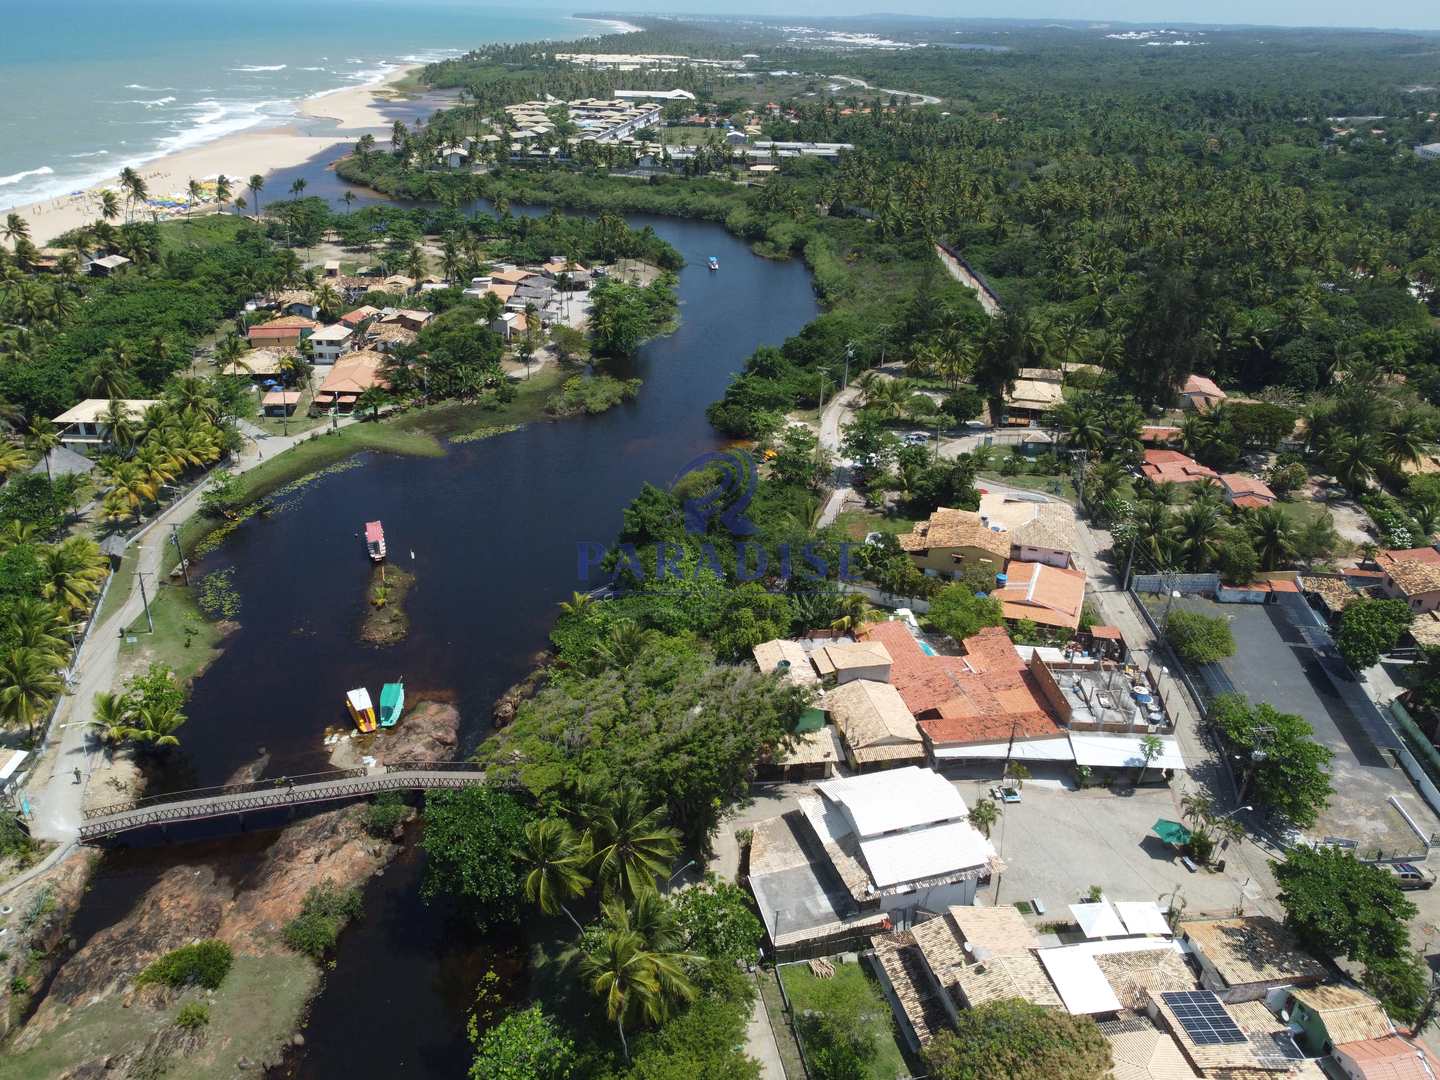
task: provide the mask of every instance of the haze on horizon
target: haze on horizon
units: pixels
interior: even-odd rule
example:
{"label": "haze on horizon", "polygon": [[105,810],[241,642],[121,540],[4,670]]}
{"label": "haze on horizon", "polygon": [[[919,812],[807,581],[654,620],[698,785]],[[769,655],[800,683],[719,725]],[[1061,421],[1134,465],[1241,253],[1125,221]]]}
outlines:
{"label": "haze on horizon", "polygon": [[[868,16],[891,14],[957,18],[1048,19],[1149,24],[1184,23],[1216,25],[1440,30],[1440,5],[1433,0],[1385,0],[1359,8],[1342,0],[1139,0],[1017,0],[1000,10],[979,5],[961,5],[949,0],[906,0],[902,3],[878,3],[874,0],[831,0],[822,14],[827,17]],[[627,0],[616,10],[651,13],[790,16],[801,22],[808,17],[799,4],[793,10],[782,0],[725,0],[723,4],[662,0]],[[808,12],[810,20],[819,13]]]}

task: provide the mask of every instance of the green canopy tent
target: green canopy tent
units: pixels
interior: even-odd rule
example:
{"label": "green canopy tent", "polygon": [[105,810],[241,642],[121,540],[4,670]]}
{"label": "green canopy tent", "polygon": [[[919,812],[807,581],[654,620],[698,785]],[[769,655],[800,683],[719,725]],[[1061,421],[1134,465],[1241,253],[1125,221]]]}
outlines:
{"label": "green canopy tent", "polygon": [[1184,848],[1190,841],[1192,837],[1191,831],[1181,823],[1163,818],[1157,820],[1152,827],[1152,831],[1165,842],[1178,849]]}

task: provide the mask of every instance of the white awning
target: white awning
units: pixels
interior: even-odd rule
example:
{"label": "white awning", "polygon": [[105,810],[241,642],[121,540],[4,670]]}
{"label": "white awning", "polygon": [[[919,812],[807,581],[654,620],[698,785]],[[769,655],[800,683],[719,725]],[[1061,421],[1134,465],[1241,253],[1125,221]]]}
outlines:
{"label": "white awning", "polygon": [[1075,1016],[1119,1011],[1122,1007],[1110,984],[1089,953],[1068,948],[1040,949],[1037,954],[1056,988],[1067,1010]]}
{"label": "white awning", "polygon": [[967,821],[932,826],[861,840],[860,850],[876,886],[882,889],[899,883],[941,877],[957,872],[986,866],[996,853],[990,842]]}
{"label": "white awning", "polygon": [[937,761],[958,760],[1004,760],[1008,755],[1011,760],[1022,761],[1074,761],[1074,755],[1068,740],[1063,737],[1031,740],[1018,740],[1011,744],[1007,741],[949,747],[935,747],[933,753]]}
{"label": "white awning", "polygon": [[[1138,769],[1145,763],[1141,740],[1147,736],[1136,734],[1112,734],[1072,731],[1068,737],[1076,764],[1094,767],[1130,767]],[[1175,736],[1157,736],[1161,745],[1160,754],[1149,762],[1150,768],[1181,770],[1187,769]]]}
{"label": "white awning", "polygon": [[1097,902],[1073,904],[1069,905],[1069,909],[1087,938],[1122,937],[1127,934],[1126,928],[1108,901],[1102,900]]}
{"label": "white awning", "polygon": [[1172,933],[1169,923],[1158,904],[1153,901],[1117,901],[1114,906],[1127,931],[1131,934],[1142,935],[1157,935],[1169,937]]}
{"label": "white awning", "polygon": [[13,775],[30,753],[24,750],[6,750],[0,749],[0,783],[6,781]]}

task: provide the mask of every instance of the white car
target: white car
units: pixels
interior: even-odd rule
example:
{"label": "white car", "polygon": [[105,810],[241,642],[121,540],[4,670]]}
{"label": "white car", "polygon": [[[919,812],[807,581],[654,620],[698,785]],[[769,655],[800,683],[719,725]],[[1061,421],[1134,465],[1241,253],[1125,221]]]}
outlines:
{"label": "white car", "polygon": [[930,439],[928,433],[917,431],[912,431],[905,436],[904,440],[907,445],[922,445]]}

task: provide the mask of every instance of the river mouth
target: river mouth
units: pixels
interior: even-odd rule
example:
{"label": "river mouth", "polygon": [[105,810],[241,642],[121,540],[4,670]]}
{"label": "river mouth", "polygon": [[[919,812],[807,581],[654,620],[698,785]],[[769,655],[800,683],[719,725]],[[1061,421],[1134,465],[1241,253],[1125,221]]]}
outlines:
{"label": "river mouth", "polygon": [[[667,485],[694,456],[725,444],[703,416],[757,346],[781,343],[815,317],[819,309],[804,265],[762,259],[716,224],[632,214],[632,227],[650,226],[687,260],[677,285],[682,320],[676,333],[644,344],[624,374],[645,380],[638,398],[599,416],[539,422],[484,440],[448,445],[442,457],[416,457],[364,452],[355,467],[332,472],[307,485],[279,512],[243,523],[195,570],[230,573],[241,605],[222,653],[195,682],[173,774],[191,785],[220,784],[263,759],[267,776],[299,775],[327,768],[326,728],[344,723],[343,692],[404,678],[409,700],[450,700],[461,712],[460,751],[467,754],[490,732],[491,707],[544,647],[559,601],[592,584],[577,578],[577,544],[613,542],[624,507],[648,483]],[[352,1080],[465,1074],[470,1056],[464,1024],[480,973],[497,969],[516,993],[525,950],[515,931],[481,938],[418,896],[424,854],[412,847],[366,889],[366,917],[344,934],[325,989],[312,1003],[303,1046],[275,1075]],[[394,645],[366,645],[359,638],[370,571],[360,536],[365,520],[383,519],[391,558],[417,578],[405,602],[410,632]],[[124,916],[161,869],[192,857],[182,844],[164,852],[111,852],[76,925],[77,943]],[[724,269],[711,274],[705,263],[714,254]]]}

